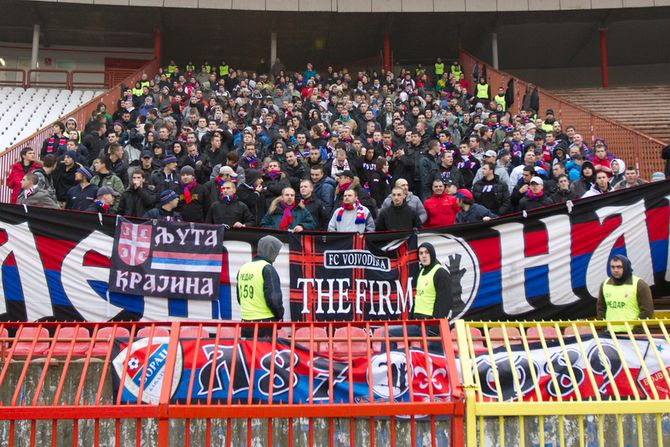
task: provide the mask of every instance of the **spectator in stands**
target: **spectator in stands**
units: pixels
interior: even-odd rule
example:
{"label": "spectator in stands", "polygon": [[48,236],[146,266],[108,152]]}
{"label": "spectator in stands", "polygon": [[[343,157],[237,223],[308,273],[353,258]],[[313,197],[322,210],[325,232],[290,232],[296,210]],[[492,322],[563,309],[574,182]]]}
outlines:
{"label": "spectator in stands", "polygon": [[535,167],[531,166],[523,166],[522,171],[522,176],[519,180],[518,184],[515,186],[510,195],[510,200],[512,208],[514,211],[518,210],[520,200],[527,192],[530,188],[530,181],[535,175]]}
{"label": "spectator in stands", "polygon": [[315,165],[310,168],[310,177],[314,187],[314,195],[320,199],[324,204],[329,215],[331,214],[334,206],[336,182],[330,177],[326,176],[322,165]]}
{"label": "spectator in stands", "polygon": [[625,173],[626,165],[622,159],[615,158],[611,160],[612,175],[610,179],[610,184],[614,186],[625,178],[624,173]]}
{"label": "spectator in stands", "polygon": [[478,173],[482,172],[482,178],[473,185],[472,192],[475,202],[484,206],[494,213],[500,216],[509,213],[511,209],[510,195],[508,191],[508,186],[507,182],[502,180],[495,172],[495,163],[488,161],[483,163]]}
{"label": "spectator in stands", "polygon": [[48,138],[44,140],[40,154],[40,159],[43,159],[46,155],[51,154],[56,154],[60,146],[64,146],[67,144],[68,138],[65,132],[65,125],[61,122],[55,122],[52,127],[53,134]]}
{"label": "spectator in stands", "polygon": [[145,218],[179,222],[182,221],[182,216],[176,209],[179,203],[179,196],[172,190],[168,189],[161,192],[159,199],[158,207],[153,208],[145,213],[143,217]]}
{"label": "spectator in stands", "polygon": [[310,213],[315,221],[317,230],[326,230],[330,217],[330,213],[327,212],[325,205],[319,198],[315,196],[313,190],[314,190],[312,182],[304,178],[300,183],[300,191],[301,203]]}
{"label": "spectator in stands", "polygon": [[67,191],[65,208],[71,210],[86,211],[97,197],[97,193],[98,187],[91,184],[92,174],[89,169],[83,166],[81,166],[76,169],[74,176],[76,184]]}
{"label": "spectator in stands", "polygon": [[190,166],[185,166],[181,168],[179,175],[180,179],[179,185],[176,192],[179,194],[179,204],[176,210],[182,215],[183,221],[194,222],[203,222],[207,211],[207,192],[204,186],[196,182],[195,175],[195,170]]}
{"label": "spectator in stands", "polygon": [[580,178],[571,183],[571,189],[577,196],[582,197],[585,193],[591,189],[596,180],[596,174],[595,169],[593,165],[590,161],[584,161],[581,166]]}
{"label": "spectator in stands", "polygon": [[303,164],[298,159],[295,152],[291,148],[285,152],[285,161],[283,167],[283,171],[286,175],[290,184],[295,190],[299,190],[301,181],[307,177],[307,173]]}
{"label": "spectator in stands", "polygon": [[141,168],[135,168],[132,173],[129,187],[125,190],[121,196],[118,211],[118,215],[137,217],[142,217],[149,210],[153,208],[156,201],[155,193],[150,189],[146,183],[146,174]]}
{"label": "spectator in stands", "polygon": [[56,191],[54,175],[57,164],[57,159],[53,154],[49,154],[42,159],[42,166],[32,172],[38,177],[38,181],[37,188],[45,191],[54,202],[58,202]]}
{"label": "spectator in stands", "polygon": [[366,207],[358,200],[357,191],[353,189],[347,189],[343,192],[341,205],[335,209],[328,225],[328,231],[333,232],[355,232],[362,233],[375,231],[375,223],[370,210]]}
{"label": "spectator in stands", "polygon": [[112,208],[114,212],[118,211],[120,199],[120,195],[124,192],[125,188],[120,178],[111,171],[112,163],[109,155],[102,158],[96,158],[93,163],[93,170],[95,173],[94,177],[91,179],[91,183],[99,188],[106,186],[111,188],[118,194],[114,195],[115,199]]}
{"label": "spectator in stands", "polygon": [[375,225],[377,231],[386,231],[405,230],[420,229],[422,224],[416,211],[408,206],[405,199],[405,191],[401,188],[396,186],[392,189],[391,196],[391,206],[383,208],[380,212]]}
{"label": "spectator in stands", "polygon": [[[487,150],[483,155],[481,166],[482,166],[486,163],[492,163],[494,167],[494,173],[499,179],[503,183],[508,187],[508,194],[509,192],[509,185],[510,181],[508,172],[505,166],[501,164],[497,163],[497,153],[493,150]],[[473,182],[473,185],[483,178],[484,174],[480,168],[475,175]]]}
{"label": "spectator in stands", "polygon": [[421,200],[425,200],[432,195],[432,185],[433,181],[439,174],[437,159],[440,149],[440,144],[438,140],[431,140],[428,144],[427,150],[420,154],[418,170],[420,179],[420,185],[421,187],[419,193]]}
{"label": "spectator in stands", "polygon": [[335,191],[335,195],[333,207],[335,208],[339,208],[343,202],[343,195],[345,191],[352,189],[356,191],[357,200],[359,200],[361,204],[369,210],[374,219],[377,214],[377,208],[375,203],[368,193],[364,190],[360,184],[359,178],[355,176],[351,170],[340,171],[337,177],[337,187]]}
{"label": "spectator in stands", "polygon": [[59,208],[58,203],[52,198],[46,190],[38,187],[39,177],[33,172],[24,175],[21,181],[21,185],[22,189],[17,199],[17,204],[21,205],[38,206],[52,208]]}
{"label": "spectator in stands", "polygon": [[624,179],[614,185],[613,189],[617,190],[622,189],[638,186],[646,183],[644,180],[640,179],[637,171],[634,166],[630,166],[625,169]]}
{"label": "spectator in stands", "polygon": [[122,182],[124,186],[128,186],[129,181],[128,176],[128,164],[124,160],[124,155],[125,153],[122,145],[118,143],[111,143],[108,149],[108,155],[110,163],[110,171],[114,173]]}
{"label": "spectator in stands", "polygon": [[584,193],[581,197],[583,198],[590,197],[606,193],[612,191],[613,189],[609,182],[609,178],[606,172],[602,171],[596,174],[596,179],[594,183],[589,190]]}
{"label": "spectator in stands", "polygon": [[603,142],[600,141],[595,144],[594,151],[594,156],[592,162],[594,166],[596,173],[600,172],[604,172],[608,175],[608,179],[611,178],[613,173],[610,160],[607,157],[607,151],[605,146]]}
{"label": "spectator in stands", "polygon": [[88,212],[92,212],[104,214],[115,214],[113,207],[115,202],[118,201],[119,193],[112,188],[107,186],[99,187],[96,194],[96,199],[90,204],[86,210]]}
{"label": "spectator in stands", "polygon": [[286,186],[283,190],[280,196],[275,198],[271,203],[268,211],[260,222],[261,227],[278,229],[286,231],[291,230],[295,232],[300,232],[304,230],[312,230],[316,229],[316,224],[309,211],[302,205],[296,201],[295,192],[290,186]]}
{"label": "spectator in stands", "polygon": [[180,180],[176,172],[177,166],[177,161],[176,157],[170,155],[163,158],[163,170],[154,172],[152,176],[152,182],[156,188],[156,193],[160,194],[164,191],[169,189],[170,190],[177,191],[179,187],[179,182]]}
{"label": "spectator in stands", "polygon": [[466,223],[486,221],[498,217],[484,206],[476,203],[475,204],[472,193],[466,189],[459,189],[456,194],[456,196],[460,211],[456,216],[456,223]]}
{"label": "spectator in stands", "polygon": [[[618,254],[612,257],[609,262],[611,277],[604,281],[599,290],[596,304],[597,318],[601,320],[615,320],[622,321],[654,318],[654,308],[651,290],[646,282],[633,274],[630,260],[625,256]],[[616,332],[627,332],[626,324],[616,324],[611,327]]]}
{"label": "spectator in stands", "polygon": [[[461,142],[458,151],[454,156],[454,162],[462,175],[464,188],[468,189],[472,187],[473,181],[476,173],[480,167],[480,162],[471,152],[470,146],[468,142]],[[475,142],[476,138],[474,138]]]}
{"label": "spectator in stands", "polygon": [[459,189],[464,187],[465,185],[462,175],[458,167],[454,165],[454,160],[453,151],[449,150],[445,150],[440,156],[440,163],[438,167],[440,177],[445,184],[449,179]]}
{"label": "spectator in stands", "polygon": [[[408,206],[414,210],[417,214],[422,224],[426,222],[427,216],[426,211],[420,199],[409,190],[409,183],[405,178],[400,178],[396,181],[394,186],[402,189],[405,194],[405,200]],[[392,198],[390,195],[383,201],[382,208],[390,207],[392,204]]]}
{"label": "spectator in stands", "polygon": [[237,195],[239,200],[247,205],[254,218],[254,225],[258,225],[265,212],[264,188],[262,174],[259,170],[248,170],[246,173],[245,182],[239,185],[237,189]]}
{"label": "spectator in stands", "polygon": [[554,203],[558,203],[579,198],[570,188],[570,183],[568,178],[566,174],[560,174],[557,178],[557,183],[558,189],[551,197]]}
{"label": "spectator in stands", "polygon": [[207,214],[205,221],[211,224],[222,224],[232,228],[242,228],[248,225],[251,226],[255,224],[253,215],[245,203],[240,201],[236,194],[237,189],[234,183],[230,181],[225,181],[221,187],[220,193],[216,201],[214,201]]}
{"label": "spectator in stands", "polygon": [[62,159],[67,152],[71,152],[75,153],[74,160],[79,164],[89,166],[89,159],[87,150],[85,146],[80,144],[77,144],[75,140],[68,140],[65,146],[60,146],[55,154],[58,159]]}
{"label": "spectator in stands", "polygon": [[82,143],[87,149],[89,159],[87,165],[91,165],[93,161],[99,154],[105,145],[105,140],[104,136],[107,130],[106,126],[104,123],[96,121],[90,127],[90,133],[87,133],[84,138]]}
{"label": "spectator in stands", "polygon": [[41,164],[35,161],[35,153],[33,149],[29,147],[23,147],[20,152],[20,160],[12,165],[6,179],[6,186],[11,190],[10,203],[15,203],[22,190],[21,181],[25,174],[32,172],[41,167]]}
{"label": "spectator in stands", "polygon": [[370,196],[374,199],[376,204],[383,203],[384,199],[390,194],[391,186],[390,187],[391,177],[389,170],[389,164],[385,157],[377,157],[375,164],[375,171],[370,174],[368,183],[370,191]]}
{"label": "spectator in stands", "polygon": [[537,176],[531,178],[529,187],[519,202],[519,211],[526,211],[546,206],[553,204],[553,200],[544,192],[544,183],[543,179]]}
{"label": "spectator in stands", "polygon": [[444,182],[440,179],[433,180],[433,195],[424,202],[424,206],[427,214],[427,219],[425,223],[425,228],[433,228],[451,225],[455,222],[455,218],[460,210],[460,208],[455,197],[447,193],[446,188],[454,186],[451,180]]}

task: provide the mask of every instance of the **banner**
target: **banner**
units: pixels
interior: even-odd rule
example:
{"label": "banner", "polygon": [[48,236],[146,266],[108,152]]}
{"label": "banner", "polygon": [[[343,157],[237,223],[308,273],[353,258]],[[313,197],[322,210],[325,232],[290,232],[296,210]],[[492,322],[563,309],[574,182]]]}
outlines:
{"label": "banner", "polygon": [[224,227],[190,223],[159,221],[151,221],[140,224],[135,224],[120,217],[117,222],[111,261],[109,287],[110,292],[171,298],[185,298],[198,300],[216,300],[219,295],[219,278],[222,267],[222,255]]}
{"label": "banner", "polygon": [[[549,319],[589,317],[595,315],[595,297],[608,272],[608,258],[620,252],[630,257],[635,274],[649,284],[655,297],[670,295],[670,273],[668,269],[668,243],[670,182],[665,181],[611,193],[479,223],[418,232],[414,243],[412,233],[341,234],[306,232],[299,235],[259,229],[228,229],[222,249],[218,288],[213,300],[158,297],[155,292],[120,293],[109,289],[110,259],[114,250],[115,217],[6,204],[0,205],[0,318],[15,321],[33,321],[41,319],[102,321],[110,319],[160,321],[178,318],[205,320],[240,320],[240,311],[236,293],[236,275],[241,265],[253,259],[259,238],[271,232],[285,243],[274,264],[280,276],[286,312],[284,319],[326,319],[340,316],[355,319],[392,319],[401,317],[414,304],[408,285],[415,274],[413,247],[427,241],[435,245],[437,257],[451,272],[455,319]],[[341,262],[352,265],[340,270]]]}
{"label": "banner", "polygon": [[[196,339],[179,341],[171,390],[171,402],[199,401],[207,399],[210,389],[212,402],[227,401],[230,391],[233,403],[247,404],[251,393],[252,403],[268,403],[272,379],[272,403],[288,403],[289,389],[292,389],[293,403],[337,403],[370,402],[370,395],[375,402],[390,402],[392,393],[394,402],[409,402],[412,388],[414,401],[421,402],[428,398],[428,382],[432,381],[433,396],[436,401],[448,401],[451,394],[444,354],[428,354],[418,350],[409,350],[410,361],[403,350],[373,355],[369,364],[366,357],[334,359],[314,353],[310,363],[310,351],[296,343],[292,359],[290,341],[278,339],[273,352],[270,341],[258,341],[252,356],[253,341],[241,340],[234,346],[231,339],[220,339],[217,347],[214,339],[200,341],[200,348],[196,351]],[[122,403],[137,403],[143,376],[144,384],[141,398],[144,403],[158,403],[162,386],[167,359],[169,337],[155,337],[150,346],[147,338],[135,341],[130,347],[121,340],[116,340],[113,370],[114,395],[122,385]],[[329,377],[333,377],[333,394],[329,392]],[[293,367],[293,378],[289,377],[291,363]],[[269,375],[274,361],[274,376]],[[233,355],[237,358],[233,371]],[[312,385],[310,389],[310,371],[312,371]],[[189,394],[191,380],[193,385]],[[251,366],[255,369],[252,376]],[[392,382],[389,386],[389,375]],[[252,358],[256,361],[251,365]]]}
{"label": "banner", "polygon": [[[662,339],[653,341],[662,363],[658,361],[650,342],[645,340],[636,341],[617,339],[616,344],[608,336],[600,335],[598,339],[600,349],[592,336],[582,336],[581,348],[573,337],[565,338],[565,353],[558,340],[547,340],[547,351],[538,343],[531,344],[529,355],[521,345],[513,346],[511,353],[503,347],[496,350],[493,356],[494,368],[489,354],[477,355],[475,363],[484,398],[490,401],[502,401],[519,400],[512,367],[515,371],[523,401],[538,401],[538,389],[542,401],[558,400],[559,394],[562,401],[594,399],[599,395],[602,400],[616,399],[616,391],[622,399],[635,398],[637,392],[641,398],[653,397],[652,384],[656,389],[659,399],[670,399],[670,392],[662,371],[670,362],[670,350],[666,341]],[[538,387],[534,386],[532,371],[537,379]],[[500,388],[496,387],[495,376],[499,377]],[[592,372],[593,383],[588,374],[588,369]],[[627,377],[626,368],[630,374],[631,380]],[[638,355],[633,343],[637,344]]]}
{"label": "banner", "polygon": [[412,282],[417,273],[416,234],[405,235],[395,240],[374,241],[363,235],[355,237],[339,234],[315,235],[298,235],[294,233],[289,237],[291,274],[291,320],[296,321],[334,321],[407,319],[414,296]]}

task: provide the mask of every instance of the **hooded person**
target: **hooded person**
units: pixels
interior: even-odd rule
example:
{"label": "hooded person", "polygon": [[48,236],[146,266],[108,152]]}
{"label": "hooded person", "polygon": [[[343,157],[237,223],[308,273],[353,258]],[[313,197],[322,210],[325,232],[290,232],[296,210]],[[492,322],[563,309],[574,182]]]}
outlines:
{"label": "hooded person", "polygon": [[[241,308],[242,322],[259,322],[282,321],[284,312],[280,278],[273,264],[279,254],[282,247],[282,242],[274,236],[266,235],[259,240],[256,255],[251,261],[241,266],[237,276],[237,299]],[[258,328],[258,337],[267,337],[272,335],[272,328]],[[242,337],[253,337],[254,327],[243,327],[242,332]]]}
{"label": "hooded person", "polygon": [[595,184],[596,178],[596,171],[594,166],[592,162],[588,161],[584,161],[580,168],[580,177],[576,180],[571,183],[570,188],[578,197],[582,197],[587,191],[591,189],[592,185]]}
{"label": "hooded person", "polygon": [[[410,319],[433,319],[450,318],[452,310],[452,283],[450,273],[437,259],[434,246],[430,243],[424,242],[418,247],[417,254],[420,267],[417,277],[414,282],[415,295],[410,315]],[[416,337],[422,336],[421,327],[417,326],[407,326],[406,330],[407,336]],[[404,337],[403,327],[399,326],[389,327],[389,337]],[[435,326],[426,326],[427,335],[439,335],[439,328]],[[455,275],[463,275],[459,270]]]}
{"label": "hooded person", "polygon": [[[649,285],[642,279],[634,275],[630,261],[626,256],[618,254],[611,257],[609,263],[611,276],[603,282],[599,290],[596,307],[597,318],[601,320],[615,321],[619,322],[624,321],[652,318],[654,313],[653,299]],[[616,332],[627,332],[626,324],[612,324],[612,329]]]}

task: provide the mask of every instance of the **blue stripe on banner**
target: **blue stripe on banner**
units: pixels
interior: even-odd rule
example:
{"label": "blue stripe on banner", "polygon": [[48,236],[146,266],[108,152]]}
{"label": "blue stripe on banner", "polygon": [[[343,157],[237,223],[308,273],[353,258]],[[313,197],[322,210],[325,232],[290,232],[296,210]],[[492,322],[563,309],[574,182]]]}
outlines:
{"label": "blue stripe on banner", "polygon": [[[144,300],[142,295],[134,295],[111,292],[110,295],[110,300],[111,304],[131,312],[143,314],[144,312]],[[102,299],[106,301],[106,296],[108,288],[108,284],[106,282],[94,281],[89,281],[89,283],[94,290],[100,295]]]}
{"label": "blue stripe on banner", "polygon": [[220,284],[220,289],[218,304],[218,318],[223,319],[231,319],[232,317],[231,289],[231,286],[229,285]]}
{"label": "blue stripe on banner", "polygon": [[221,261],[209,260],[192,260],[184,259],[168,258],[164,258],[152,257],[152,263],[159,263],[177,265],[187,265],[210,266],[216,266],[220,267],[222,265]]}
{"label": "blue stripe on banner", "polygon": [[5,297],[6,301],[14,301],[21,302],[25,301],[21,283],[18,272],[18,268],[14,266],[2,266],[2,278]]}
{"label": "blue stripe on banner", "polygon": [[170,298],[168,301],[168,310],[169,316],[174,317],[188,317],[188,307],[186,299]]}
{"label": "blue stripe on banner", "polygon": [[657,241],[654,241],[650,243],[652,254],[653,272],[664,272],[667,270],[668,244],[667,240],[661,240]]}
{"label": "blue stripe on banner", "polygon": [[490,272],[482,273],[481,276],[479,291],[470,309],[474,309],[482,307],[497,305],[502,302],[501,291],[501,276],[500,271],[492,271]]}
{"label": "blue stripe on banner", "polygon": [[580,288],[585,287],[586,268],[591,257],[591,253],[587,253],[579,256],[572,257],[571,262],[571,267],[572,287],[576,289],[576,288]]}
{"label": "blue stripe on banner", "polygon": [[545,296],[549,294],[548,273],[548,268],[547,264],[542,266],[531,267],[525,269],[525,294],[528,299],[540,296]]}
{"label": "blue stripe on banner", "polygon": [[67,298],[62,285],[61,277],[61,273],[57,271],[46,270],[45,273],[51,299],[53,305],[72,307],[71,301]]}

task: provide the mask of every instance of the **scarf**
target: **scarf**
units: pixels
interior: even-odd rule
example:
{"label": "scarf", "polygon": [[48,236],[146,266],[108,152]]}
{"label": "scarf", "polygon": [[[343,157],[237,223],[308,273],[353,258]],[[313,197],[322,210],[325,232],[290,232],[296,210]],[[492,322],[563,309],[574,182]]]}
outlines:
{"label": "scarf", "polygon": [[385,155],[388,159],[388,157],[392,157],[393,153],[393,149],[392,145],[386,146],[387,145],[382,145],[382,149],[383,148],[385,152]]}
{"label": "scarf", "polygon": [[48,140],[46,149],[46,153],[49,154],[53,153],[58,147],[59,146],[63,146],[67,144],[67,139],[64,135],[58,138],[56,134],[53,134]]}
{"label": "scarf", "polygon": [[235,196],[234,194],[232,195],[226,195],[222,193],[221,193],[220,197],[222,201],[226,203],[230,203],[234,200]]}
{"label": "scarf", "polygon": [[544,192],[543,190],[536,194],[530,189],[526,193],[529,199],[539,199],[544,196]]}
{"label": "scarf", "polygon": [[364,224],[366,222],[364,209],[358,200],[353,204],[349,204],[351,205],[344,204],[338,209],[337,214],[336,220],[340,223],[345,210],[352,210],[356,207],[356,213],[355,224]]}
{"label": "scarf", "polygon": [[191,183],[187,184],[186,184],[181,181],[180,182],[181,187],[182,185],[184,195],[184,199],[186,204],[190,204],[192,200],[191,193],[191,189],[193,189],[196,185],[197,187],[197,183],[194,179]]}
{"label": "scarf", "polygon": [[343,192],[349,189],[349,188],[352,183],[353,182],[349,182],[342,184],[338,186],[338,188],[339,192]]}
{"label": "scarf", "polygon": [[285,202],[281,201],[279,205],[283,210],[282,218],[280,222],[280,229],[286,231],[293,222],[293,218],[292,211],[296,207],[296,203],[293,203],[293,205],[288,206]]}
{"label": "scarf", "polygon": [[272,170],[267,172],[267,176],[273,181],[280,177],[281,173],[281,171],[279,170]]}
{"label": "scarf", "polygon": [[97,198],[94,202],[98,207],[102,209],[103,212],[107,212],[110,208],[110,205],[107,204],[98,199]]}
{"label": "scarf", "polygon": [[224,179],[219,176],[217,176],[216,178],[215,176],[215,181],[219,188],[219,190],[220,190],[222,186],[225,181]]}
{"label": "scarf", "polygon": [[250,168],[256,168],[257,164],[257,160],[255,156],[247,157],[246,155],[244,158]]}
{"label": "scarf", "polygon": [[29,188],[24,191],[24,196],[26,199],[30,197],[34,192],[35,188],[33,187]]}

